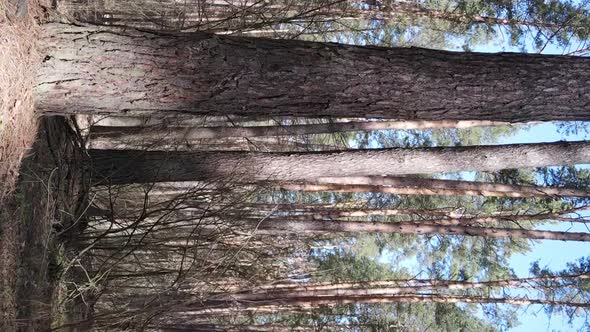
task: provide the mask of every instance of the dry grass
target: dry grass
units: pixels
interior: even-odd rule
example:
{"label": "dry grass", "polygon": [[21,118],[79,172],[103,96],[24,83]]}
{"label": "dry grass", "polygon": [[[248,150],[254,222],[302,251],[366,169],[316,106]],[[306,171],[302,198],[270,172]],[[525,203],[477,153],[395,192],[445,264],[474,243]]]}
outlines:
{"label": "dry grass", "polygon": [[[44,208],[51,206],[46,202],[48,195],[43,195],[42,204],[36,200],[30,200],[30,193],[42,193],[36,188],[29,186],[17,194],[13,194],[18,178],[22,160],[28,153],[36,137],[37,123],[32,92],[39,56],[35,46],[38,28],[35,17],[38,13],[36,1],[0,0],[0,330],[5,331],[23,330],[18,319],[21,315],[23,289],[35,290],[42,279],[36,277],[32,278],[30,274],[39,272],[34,269],[24,268],[24,263],[32,266],[33,262],[24,262],[23,258],[46,257],[46,253],[32,253],[40,248],[45,248],[52,223],[38,225],[33,218],[41,214],[40,207]],[[35,262],[39,266],[46,266],[46,262]],[[16,287],[24,281],[25,287]]]}
{"label": "dry grass", "polygon": [[63,118],[44,118],[41,122],[37,139],[34,144],[31,155],[24,159],[20,169],[20,180],[16,185],[16,191],[6,199],[0,211],[0,331],[43,331],[47,330],[54,315],[58,314],[59,294],[53,293],[59,273],[59,244],[53,231],[54,225],[64,224],[66,228],[72,219],[77,220],[80,214],[78,198],[84,197],[79,188],[78,166],[71,167],[65,160],[72,160],[71,156],[78,151],[80,144],[72,140],[72,132]]}
{"label": "dry grass", "polygon": [[[18,247],[18,240],[20,237],[18,233],[18,227],[11,223],[2,226],[2,235],[0,238],[0,327],[2,330],[9,331],[15,330],[16,314],[16,289],[15,287],[17,274],[15,272],[17,269],[17,253],[21,251]],[[0,215],[6,212],[0,211]]]}
{"label": "dry grass", "polygon": [[[37,26],[35,22],[33,10],[25,11],[12,0],[0,0],[0,203],[13,191],[17,179],[20,164],[35,139],[37,124],[32,93],[39,56],[36,47]],[[29,4],[29,8],[37,8],[32,0]]]}

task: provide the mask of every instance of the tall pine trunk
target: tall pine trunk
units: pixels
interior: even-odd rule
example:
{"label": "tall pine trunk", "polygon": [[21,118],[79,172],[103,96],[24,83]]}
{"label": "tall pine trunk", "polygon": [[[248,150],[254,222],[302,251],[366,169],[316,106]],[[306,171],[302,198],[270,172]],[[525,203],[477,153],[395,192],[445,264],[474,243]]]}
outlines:
{"label": "tall pine trunk", "polygon": [[395,222],[389,223],[360,221],[348,221],[286,220],[278,220],[268,219],[260,221],[251,222],[252,229],[257,233],[262,234],[279,235],[287,233],[319,235],[323,234],[342,233],[350,234],[365,233],[400,234],[425,235],[439,234],[446,235],[453,235],[474,236],[496,238],[518,238],[590,242],[590,233],[535,230],[511,228],[498,228],[463,225],[457,220],[437,220],[433,222]]}
{"label": "tall pine trunk", "polygon": [[288,40],[220,36],[204,33],[180,34],[151,33],[128,29],[60,24],[48,24],[43,27],[42,46],[45,57],[35,90],[38,112],[58,114],[84,113],[130,115],[174,112],[202,115],[268,115],[320,117],[358,117],[415,120],[476,120],[514,122],[590,119],[590,59],[574,57],[524,54],[499,54],[457,53],[416,48],[390,48],[366,47]]}
{"label": "tall pine trunk", "polygon": [[123,144],[129,141],[149,142],[162,141],[174,143],[206,139],[217,139],[233,137],[250,137],[283,136],[363,131],[382,130],[402,130],[436,128],[468,128],[482,126],[496,126],[509,124],[504,122],[482,121],[359,121],[352,122],[337,122],[313,124],[280,125],[266,126],[202,127],[167,127],[163,128],[143,127],[99,126],[92,128],[92,140],[104,142],[103,145],[114,144]]}
{"label": "tall pine trunk", "polygon": [[293,183],[285,182],[280,184],[281,188],[289,190],[297,190],[311,192],[373,192],[388,193],[400,195],[456,195],[498,197],[548,197],[553,196],[590,197],[590,191],[579,190],[568,188],[548,187],[524,185],[514,185],[473,181],[446,180],[411,177],[335,177],[331,178],[320,178],[316,182],[306,183]]}
{"label": "tall pine trunk", "polygon": [[585,163],[590,161],[590,143],[582,142],[566,142],[488,146],[444,147],[410,149],[394,148],[390,149],[319,152],[278,153],[226,152],[196,152],[109,150],[90,150],[89,154],[93,161],[93,172],[95,183],[118,184],[175,181],[196,181],[221,178],[244,182],[276,180],[285,181],[314,181],[319,178],[330,177],[401,175],[410,174],[467,171],[493,171],[510,168],[542,167],[556,165]]}

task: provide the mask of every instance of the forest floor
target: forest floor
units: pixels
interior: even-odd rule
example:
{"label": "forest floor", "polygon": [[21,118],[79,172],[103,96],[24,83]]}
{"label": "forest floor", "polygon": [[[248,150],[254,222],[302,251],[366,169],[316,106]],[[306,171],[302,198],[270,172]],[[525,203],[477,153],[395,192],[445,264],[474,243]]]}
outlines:
{"label": "forest floor", "polygon": [[36,71],[41,60],[37,46],[39,23],[49,15],[43,8],[49,8],[44,0],[0,0],[0,331],[47,331],[53,328],[62,331],[83,331],[87,330],[82,322],[90,322],[92,315],[92,281],[85,277],[86,258],[80,256],[76,242],[79,232],[85,226],[84,211],[88,207],[87,198],[89,185],[84,172],[85,151],[81,133],[75,122],[68,118],[54,117],[39,119],[36,113],[32,92],[35,82]]}
{"label": "forest floor", "polygon": [[32,92],[37,66],[40,61],[36,43],[38,32],[37,16],[39,16],[40,10],[35,0],[0,0],[0,184],[0,202],[12,192],[17,181],[19,168],[21,161],[28,153],[36,136],[37,118],[34,109],[34,104]]}
{"label": "forest floor", "polygon": [[[60,326],[67,323],[87,319],[87,306],[80,303],[82,292],[77,290],[81,284],[74,275],[79,272],[77,268],[81,264],[75,253],[75,235],[84,224],[82,216],[85,207],[87,187],[84,183],[82,170],[83,150],[79,135],[67,119],[60,117],[44,118],[40,124],[37,139],[27,157],[23,160],[14,192],[4,202],[0,211],[0,331],[46,331],[52,326]],[[77,312],[75,317],[67,316],[66,312]]]}

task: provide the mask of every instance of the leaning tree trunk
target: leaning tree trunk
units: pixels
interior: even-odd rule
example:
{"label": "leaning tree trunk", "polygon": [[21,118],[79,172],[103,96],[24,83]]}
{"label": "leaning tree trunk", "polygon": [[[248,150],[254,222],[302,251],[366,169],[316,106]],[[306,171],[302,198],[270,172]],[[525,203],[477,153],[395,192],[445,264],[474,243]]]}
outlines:
{"label": "leaning tree trunk", "polygon": [[417,120],[481,120],[513,122],[560,120],[590,120],[590,58],[521,54],[457,53],[416,48],[392,48],[364,47],[300,41],[221,36],[203,33],[183,34],[151,33],[128,29],[89,26],[83,27],[57,23],[44,25],[41,41],[45,58],[41,67],[35,92],[38,112],[46,114],[92,113],[97,114],[147,114],[161,112],[190,113],[200,115],[289,115],[313,117],[357,117]]}
{"label": "leaning tree trunk", "polygon": [[311,181],[325,177],[401,175],[408,174],[466,171],[493,171],[509,168],[539,167],[557,165],[586,163],[590,161],[590,143],[583,141],[531,144],[523,144],[488,146],[444,147],[410,149],[394,148],[390,149],[317,152],[279,153],[221,152],[190,152],[114,150],[90,150],[89,154],[93,160],[92,172],[96,183],[111,184],[141,183],[175,181],[194,181],[218,179],[231,179],[244,182],[276,180],[285,181]]}

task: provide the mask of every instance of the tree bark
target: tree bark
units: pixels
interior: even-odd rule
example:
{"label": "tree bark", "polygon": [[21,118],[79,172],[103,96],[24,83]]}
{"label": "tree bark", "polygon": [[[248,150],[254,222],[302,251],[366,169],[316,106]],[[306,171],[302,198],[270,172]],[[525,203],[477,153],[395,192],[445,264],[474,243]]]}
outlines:
{"label": "tree bark", "polygon": [[[454,208],[428,209],[422,209],[402,208],[398,209],[390,208],[381,208],[353,207],[343,204],[342,206],[338,205],[306,204],[256,204],[237,210],[235,213],[243,215],[246,214],[258,216],[264,216],[273,214],[278,215],[289,213],[290,217],[295,216],[304,216],[310,219],[320,219],[348,217],[385,216],[411,216],[415,215],[424,216],[449,217],[454,214]],[[231,210],[224,210],[231,212]]]}
{"label": "tree bark", "polygon": [[436,128],[468,128],[480,126],[496,126],[509,124],[504,122],[484,121],[369,121],[365,122],[340,122],[313,124],[261,126],[217,127],[170,127],[164,128],[105,126],[92,127],[92,141],[103,141],[111,144],[119,142],[124,143],[128,141],[153,142],[151,141],[182,142],[205,139],[217,139],[233,137],[245,137],[284,136],[363,131],[382,130],[402,130]]}
{"label": "tree bark", "polygon": [[549,187],[522,185],[514,185],[484,182],[434,179],[411,177],[334,177],[330,178],[319,178],[315,183],[290,183],[286,182],[278,183],[282,189],[315,192],[377,192],[401,195],[455,195],[522,198],[527,197],[566,196],[573,197],[590,197],[590,192],[581,190],[566,188]]}
{"label": "tree bark", "polygon": [[[545,289],[550,288],[575,287],[575,283],[589,278],[590,274],[577,274],[575,275],[551,276],[528,278],[505,279],[477,282],[450,280],[422,279],[401,280],[367,281],[356,283],[319,283],[301,284],[290,287],[281,285],[270,285],[242,291],[231,292],[223,291],[210,293],[206,301],[214,301],[227,304],[237,301],[244,303],[266,301],[271,302],[279,300],[286,304],[291,300],[296,300],[304,298],[314,298],[318,299],[327,298],[357,298],[378,296],[389,297],[415,295],[426,292],[437,294],[443,296],[449,291],[460,291],[487,288],[534,288]],[[146,295],[139,294],[132,301],[140,305],[157,301],[163,303],[189,299],[194,295],[190,291],[172,295],[162,294],[156,295],[152,294]],[[554,282],[547,286],[546,282]]]}
{"label": "tree bark", "polygon": [[533,287],[537,286],[541,287],[539,283],[544,284],[548,282],[560,282],[573,281],[585,279],[590,279],[590,273],[582,273],[578,274],[558,275],[550,275],[538,277],[504,279],[474,282],[462,280],[424,279],[408,279],[386,280],[351,282],[342,282],[338,283],[330,282],[316,282],[303,284],[299,283],[292,283],[263,285],[251,290],[232,292],[233,293],[247,294],[288,292],[292,296],[304,295],[300,292],[327,291],[351,291],[350,295],[366,295],[370,294],[374,295],[378,293],[362,293],[366,290],[373,289],[379,289],[379,294],[396,293],[407,290],[417,291],[431,289],[451,289],[460,290],[490,287]]}
{"label": "tree bark", "polygon": [[565,120],[590,120],[590,59],[579,57],[515,54],[456,53],[415,48],[392,48],[364,47],[300,41],[222,36],[203,33],[181,34],[148,33],[130,29],[88,26],[84,27],[56,23],[44,25],[41,38],[45,59],[40,69],[35,94],[37,110],[44,114],[68,114],[81,113],[126,115],[174,112],[204,115],[265,115],[324,117],[357,117],[414,120],[474,120],[514,122]]}
{"label": "tree bark", "polygon": [[247,183],[272,180],[287,181],[313,181],[323,177],[375,176],[464,171],[492,171],[511,168],[539,167],[590,162],[590,142],[565,142],[487,146],[444,147],[409,149],[395,148],[389,149],[316,152],[276,153],[226,152],[192,152],[113,150],[88,150],[93,162],[92,168],[95,183],[111,184],[144,183],[174,181],[198,181],[224,178]]}
{"label": "tree bark", "polygon": [[361,233],[403,234],[424,235],[438,234],[447,235],[457,235],[502,238],[519,238],[590,242],[590,233],[566,232],[535,230],[508,228],[498,228],[469,226],[457,224],[457,220],[450,220],[448,225],[442,219],[436,222],[397,222],[393,223],[345,221],[333,221],[299,220],[291,221],[286,218],[286,220],[276,220],[270,219],[250,222],[250,227],[254,228],[254,233],[274,235],[288,233],[304,234]]}
{"label": "tree bark", "polygon": [[[561,301],[548,299],[532,299],[524,297],[513,298],[503,297],[491,297],[464,295],[430,294],[425,293],[421,294],[370,295],[364,296],[340,296],[336,295],[331,297],[303,297],[292,299],[287,299],[275,298],[257,301],[247,301],[235,303],[233,309],[230,303],[223,304],[215,301],[212,304],[195,302],[184,306],[180,305],[172,309],[177,312],[188,311],[194,316],[216,314],[225,315],[233,313],[237,311],[257,311],[263,308],[267,308],[270,310],[276,310],[280,308],[285,308],[286,310],[299,308],[304,309],[309,309],[316,308],[320,306],[331,306],[356,303],[356,304],[387,303],[474,303],[478,304],[495,303],[502,303],[516,305],[528,305],[535,304],[557,306],[564,306],[582,308],[590,308],[590,303],[584,302]],[[206,308],[202,308],[203,305],[210,307]]]}

